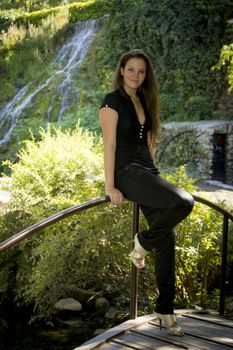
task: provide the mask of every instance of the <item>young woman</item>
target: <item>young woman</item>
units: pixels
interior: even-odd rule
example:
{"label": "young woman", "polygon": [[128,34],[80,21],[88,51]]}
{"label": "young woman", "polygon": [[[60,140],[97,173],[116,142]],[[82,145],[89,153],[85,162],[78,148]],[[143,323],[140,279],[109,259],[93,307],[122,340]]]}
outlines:
{"label": "young woman", "polygon": [[194,202],[191,195],[161,178],[157,169],[154,165],[155,150],[160,128],[158,92],[155,74],[151,61],[147,54],[138,48],[122,54],[117,66],[114,83],[114,90],[106,95],[100,108],[100,122],[103,134],[104,148],[104,161],[106,194],[110,197],[112,204],[119,204],[126,198],[139,204],[149,226],[148,230],[139,232],[135,235],[134,248],[130,255],[132,261],[137,268],[143,268],[145,255],[155,248],[155,274],[159,294],[156,304],[155,312],[161,322],[164,321],[169,334],[183,337],[183,332],[177,324],[174,314],[173,302],[175,297],[175,226],[189,215],[192,210]]}

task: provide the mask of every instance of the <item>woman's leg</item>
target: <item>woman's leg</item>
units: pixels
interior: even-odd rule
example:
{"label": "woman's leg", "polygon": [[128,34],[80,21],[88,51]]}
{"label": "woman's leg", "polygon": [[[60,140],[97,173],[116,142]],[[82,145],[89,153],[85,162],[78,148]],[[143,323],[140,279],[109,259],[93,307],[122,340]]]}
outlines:
{"label": "woman's leg", "polygon": [[186,192],[164,180],[158,175],[139,167],[130,167],[119,172],[116,177],[116,185],[124,194],[127,198],[138,203],[149,225],[149,229],[145,231],[139,232],[138,237],[139,242],[145,250],[150,251],[155,247],[156,253],[155,268],[156,279],[159,292],[159,296],[156,306],[156,311],[160,313],[167,314],[173,313],[173,302],[175,294],[175,226],[190,214],[194,203],[192,196]]}

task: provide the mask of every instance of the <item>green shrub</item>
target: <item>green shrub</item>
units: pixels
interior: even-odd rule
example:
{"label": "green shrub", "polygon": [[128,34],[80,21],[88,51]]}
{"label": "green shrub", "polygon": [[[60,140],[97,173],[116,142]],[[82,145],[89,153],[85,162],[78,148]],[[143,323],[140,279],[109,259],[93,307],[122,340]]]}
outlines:
{"label": "green shrub", "polygon": [[113,6],[114,2],[113,0],[91,0],[84,3],[75,3],[75,2],[68,5],[69,11],[69,18],[71,23],[74,23],[78,21],[87,21],[85,20],[99,18],[106,14],[110,12]]}
{"label": "green shrub", "polygon": [[[227,30],[227,18],[231,18],[230,12],[229,1],[221,1],[221,4],[211,4],[195,1],[191,3],[179,1],[175,6],[173,0],[156,2],[149,0],[125,0],[116,2],[108,22],[103,30],[98,52],[95,58],[96,76],[100,77],[99,82],[94,86],[97,90],[106,77],[102,74],[103,66],[111,71],[115,69],[118,58],[125,51],[136,47],[143,49],[149,54],[156,69],[161,92],[161,115],[164,120],[193,120],[210,119],[221,113],[220,98],[225,91],[224,74],[213,74],[211,68],[216,62],[223,43],[228,41],[230,36]],[[227,106],[221,118],[231,117],[231,110],[226,110],[231,106],[230,99],[226,99]],[[223,18],[219,11],[220,7],[224,14]]]}
{"label": "green shrub", "polygon": [[92,148],[96,142],[93,135],[81,131],[78,127],[75,131],[71,132],[63,133],[58,129],[53,132],[50,130],[46,131],[41,130],[41,140],[38,144],[35,140],[29,141],[25,141],[25,147],[19,151],[19,162],[14,164],[7,162],[9,167],[12,170],[11,185],[18,190],[13,192],[13,199],[18,206],[25,205],[30,206],[35,200],[45,202],[45,198],[50,201],[56,202],[56,196],[60,197],[65,196],[64,201],[74,200],[81,203],[87,195],[95,196],[95,181],[93,181],[93,193],[89,187],[92,178],[101,174],[101,157],[98,153],[98,148]]}
{"label": "green shrub", "polygon": [[6,31],[9,27],[12,24],[16,23],[19,17],[20,18],[23,14],[24,16],[24,11],[19,9],[11,9],[9,10],[0,10],[0,28],[1,32],[2,30]]}
{"label": "green shrub", "polygon": [[[65,26],[68,22],[68,11],[64,10],[53,14],[52,14],[41,21],[39,26],[32,23],[30,23],[26,26],[22,24],[17,25],[13,23],[8,29],[7,31],[2,31],[0,35],[1,50],[6,51],[12,48],[18,43],[17,49],[19,50],[20,48],[19,44],[22,43],[27,38],[27,45],[29,44],[28,41],[33,41],[34,47],[39,47],[37,40],[42,40],[44,41],[53,38],[57,32]],[[45,43],[42,45],[45,46]]]}
{"label": "green shrub", "polygon": [[[123,262],[118,250],[122,250],[125,257],[129,249],[125,246],[129,241],[125,230],[121,230],[122,225],[129,220],[128,208],[130,204],[126,202],[124,206],[116,210],[111,206],[104,209],[91,210],[81,215],[57,224],[12,250],[2,262],[1,282],[8,285],[15,294],[19,303],[28,304],[32,303],[36,305],[35,316],[40,317],[49,317],[53,310],[53,305],[62,295],[66,296],[72,285],[84,288],[92,288],[97,292],[104,290],[109,293],[119,289],[119,280],[126,281],[125,271],[129,269],[127,259]],[[7,162],[13,174],[6,188],[12,190],[12,198],[7,212],[1,217],[1,241],[14,233],[13,228],[17,231],[67,207],[100,196],[103,191],[103,183],[99,178],[102,173],[102,145],[90,134],[83,132],[79,128],[75,131],[63,133],[57,129],[54,133],[41,131],[41,140],[38,144],[34,140],[25,142],[25,148],[19,152],[19,162],[14,164]],[[17,258],[17,273],[9,279],[9,271],[16,263]],[[125,238],[118,246],[118,241],[121,237]],[[96,273],[96,266],[98,266],[98,277]]]}
{"label": "green shrub", "polygon": [[227,78],[229,86],[228,85],[229,92],[232,92],[233,88],[233,43],[232,43],[228,45],[223,45],[222,49],[220,54],[219,61],[213,68],[213,69],[218,70],[225,69],[227,74]]}
{"label": "green shrub", "polygon": [[85,21],[89,19],[99,18],[105,14],[110,12],[113,5],[113,1],[111,0],[108,1],[104,0],[91,0],[83,2],[73,2],[66,5],[53,7],[46,9],[39,10],[31,12],[25,12],[19,9],[7,10],[0,11],[0,30],[4,30],[6,31],[11,24],[22,25],[29,26],[30,23],[36,26],[40,26],[41,22],[50,16],[55,16],[58,14],[68,10],[69,16],[69,22],[74,23],[78,21]]}
{"label": "green shrub", "polygon": [[[51,319],[56,301],[63,297],[71,297],[80,298],[79,289],[92,290],[94,295],[114,295],[116,303],[123,307],[128,306],[130,261],[128,257],[132,244],[131,232],[132,222],[132,204],[126,200],[121,206],[106,205],[90,209],[79,215],[67,219],[54,225],[23,243],[19,247],[11,249],[5,256],[1,256],[1,270],[0,279],[2,285],[8,286],[20,305],[35,305],[32,319],[41,318]],[[102,145],[91,135],[76,128],[75,132],[41,131],[41,142],[27,141],[23,150],[19,154],[20,161],[15,164],[8,164],[13,174],[8,182],[7,189],[12,191],[12,198],[8,210],[0,219],[1,241],[17,231],[67,207],[100,196],[104,193],[104,186],[100,177],[102,173]],[[209,284],[216,276],[216,268],[219,264],[219,255],[220,219],[212,210],[196,205],[193,214],[177,227],[177,303],[206,305],[209,295]],[[140,300],[150,299],[151,308],[156,298],[153,273],[154,267],[153,259],[147,258],[147,274],[139,274]],[[194,180],[188,178],[184,166],[174,173],[162,175],[168,180],[190,192],[194,191]],[[146,227],[145,219],[141,218],[140,228]],[[139,310],[142,314],[148,310],[144,308]],[[15,273],[11,274],[12,269]]]}

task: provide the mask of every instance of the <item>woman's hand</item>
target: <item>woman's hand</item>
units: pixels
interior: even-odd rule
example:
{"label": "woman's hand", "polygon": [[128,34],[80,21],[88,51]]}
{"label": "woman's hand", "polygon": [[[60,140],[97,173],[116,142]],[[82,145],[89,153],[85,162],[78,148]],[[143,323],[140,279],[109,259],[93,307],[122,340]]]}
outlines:
{"label": "woman's hand", "polygon": [[106,191],[106,193],[110,198],[112,204],[117,205],[121,204],[123,202],[124,198],[123,194],[117,189],[116,188],[112,188],[112,189]]}

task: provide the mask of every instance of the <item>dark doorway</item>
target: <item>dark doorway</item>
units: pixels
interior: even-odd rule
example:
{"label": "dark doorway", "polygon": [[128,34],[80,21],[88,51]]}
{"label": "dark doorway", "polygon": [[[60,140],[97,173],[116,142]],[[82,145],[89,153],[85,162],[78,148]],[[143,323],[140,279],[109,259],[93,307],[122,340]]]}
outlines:
{"label": "dark doorway", "polygon": [[223,182],[225,181],[225,143],[226,135],[224,134],[217,133],[213,135],[212,143],[213,141],[213,172],[212,179],[215,180]]}

